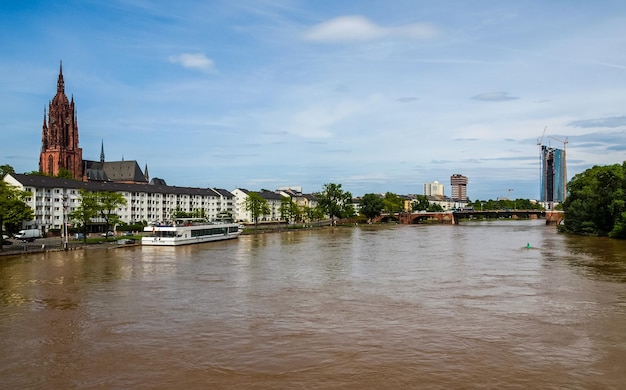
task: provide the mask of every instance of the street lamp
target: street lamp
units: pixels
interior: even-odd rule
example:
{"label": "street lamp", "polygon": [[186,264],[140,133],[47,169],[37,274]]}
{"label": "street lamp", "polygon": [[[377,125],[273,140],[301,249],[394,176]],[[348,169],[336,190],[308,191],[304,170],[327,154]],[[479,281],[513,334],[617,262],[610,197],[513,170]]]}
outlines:
{"label": "street lamp", "polygon": [[65,193],[63,196],[63,230],[62,230],[64,238],[63,239],[63,246],[64,250],[68,250],[68,228],[66,219],[67,213],[67,196]]}

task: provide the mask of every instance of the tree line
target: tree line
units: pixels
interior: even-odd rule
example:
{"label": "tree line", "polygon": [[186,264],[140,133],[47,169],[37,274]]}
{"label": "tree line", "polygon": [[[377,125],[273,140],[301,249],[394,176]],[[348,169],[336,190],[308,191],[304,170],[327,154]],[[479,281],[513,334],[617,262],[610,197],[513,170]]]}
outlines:
{"label": "tree line", "polygon": [[[316,194],[317,202],[317,207],[311,207],[298,205],[292,198],[285,196],[281,197],[281,204],[278,211],[282,219],[288,222],[313,221],[319,221],[326,217],[331,218],[331,224],[335,224],[335,219],[346,218],[350,218],[356,215],[352,204],[352,196],[350,192],[342,190],[342,184],[328,183],[323,185],[323,190]],[[253,222],[257,227],[260,218],[271,213],[269,202],[261,196],[259,192],[249,192],[245,200],[244,207],[250,214]]]}
{"label": "tree line", "polygon": [[[573,177],[567,186],[568,195],[562,206],[565,213],[564,224],[560,227],[561,231],[582,235],[608,236],[614,238],[626,238],[626,163],[606,166],[595,166]],[[280,217],[289,222],[320,220],[324,218],[330,218],[333,225],[337,219],[351,218],[356,216],[351,193],[342,189],[342,184],[326,183],[320,192],[315,194],[318,202],[316,208],[298,206],[290,197],[282,197],[279,211]],[[87,227],[94,218],[102,218],[107,228],[115,226],[121,221],[115,210],[127,203],[120,193],[107,191],[95,192],[81,191],[81,203],[68,215],[87,236]],[[33,194],[19,190],[0,179],[0,233],[4,233],[5,228],[11,231],[19,231],[22,221],[33,219],[33,210],[25,203],[25,199]],[[392,215],[404,210],[404,199],[396,194],[388,192],[383,195],[371,193],[366,194],[358,201],[360,214],[370,221],[384,212]],[[474,201],[468,204],[475,209],[540,209],[541,205],[526,199]],[[249,192],[244,205],[245,209],[250,212],[254,223],[258,224],[260,218],[271,213],[268,201],[257,192]],[[426,196],[417,194],[411,202],[411,211],[443,211],[441,206],[429,202]],[[15,173],[11,165],[0,165],[0,178],[9,173]]]}
{"label": "tree line", "polygon": [[80,191],[80,205],[68,214],[69,217],[83,234],[82,239],[86,243],[88,232],[88,227],[96,217],[105,220],[105,239],[108,240],[109,231],[119,223],[121,219],[116,212],[118,208],[127,204],[126,200],[121,193],[106,191],[93,192],[82,189]]}
{"label": "tree line", "polygon": [[563,231],[581,235],[605,236],[622,239],[626,238],[626,162],[623,163],[605,166],[595,166],[574,176],[567,185],[568,195],[563,205],[564,215],[564,224],[559,228]]}

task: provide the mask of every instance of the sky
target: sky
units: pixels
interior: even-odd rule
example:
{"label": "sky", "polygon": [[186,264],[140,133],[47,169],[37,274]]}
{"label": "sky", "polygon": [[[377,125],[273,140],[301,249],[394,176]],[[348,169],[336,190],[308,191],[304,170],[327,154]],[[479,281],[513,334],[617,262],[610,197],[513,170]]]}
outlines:
{"label": "sky", "polygon": [[330,1],[271,0],[239,1],[100,0],[30,1],[11,0],[0,3],[0,165],[9,163],[18,173],[38,170],[44,112],[55,93],[61,60],[67,96],[75,100],[83,159],[99,160],[102,143],[107,161],[136,160],[142,169],[147,165],[150,176],[164,179],[169,185],[257,190],[299,185],[305,193],[321,191],[325,183],[337,183],[355,196],[371,193],[422,194],[425,182],[440,181],[449,197],[451,174],[467,175],[469,199],[539,198],[540,186],[539,144],[566,149],[568,179],[592,166],[622,163],[626,158],[626,2],[620,0],[482,1],[360,0]]}

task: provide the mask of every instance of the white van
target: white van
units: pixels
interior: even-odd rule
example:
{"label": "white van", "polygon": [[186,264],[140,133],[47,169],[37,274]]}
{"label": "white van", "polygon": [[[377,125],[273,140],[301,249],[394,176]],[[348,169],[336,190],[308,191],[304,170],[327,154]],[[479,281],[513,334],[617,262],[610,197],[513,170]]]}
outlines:
{"label": "white van", "polygon": [[41,231],[38,229],[27,229],[25,230],[20,230],[15,236],[15,238],[23,241],[27,241],[32,242],[36,239],[42,237]]}

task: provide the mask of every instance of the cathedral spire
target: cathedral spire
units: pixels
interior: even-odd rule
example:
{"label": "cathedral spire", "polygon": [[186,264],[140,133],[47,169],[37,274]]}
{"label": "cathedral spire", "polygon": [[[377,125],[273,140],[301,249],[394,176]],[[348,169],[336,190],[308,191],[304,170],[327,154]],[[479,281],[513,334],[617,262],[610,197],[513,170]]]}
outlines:
{"label": "cathedral spire", "polygon": [[60,70],[58,78],[57,87],[57,93],[64,93],[64,81],[62,71],[62,60],[60,63]]}
{"label": "cathedral spire", "polygon": [[103,139],[102,142],[101,147],[100,162],[103,163],[105,162],[105,156],[104,152]]}
{"label": "cathedral spire", "polygon": [[[48,137],[47,139],[48,134],[47,115],[46,107],[44,106],[43,126],[42,127],[42,152],[46,150],[48,146]],[[40,171],[42,171],[41,165],[40,167]]]}
{"label": "cathedral spire", "polygon": [[40,172],[52,175],[58,175],[61,169],[69,170],[74,178],[78,178],[82,177],[82,150],[79,146],[79,138],[76,112],[73,98],[70,104],[65,93],[65,87],[61,60],[60,62],[56,93],[53,99],[49,103],[47,114],[44,109],[44,121],[42,131],[42,149],[40,155]]}

